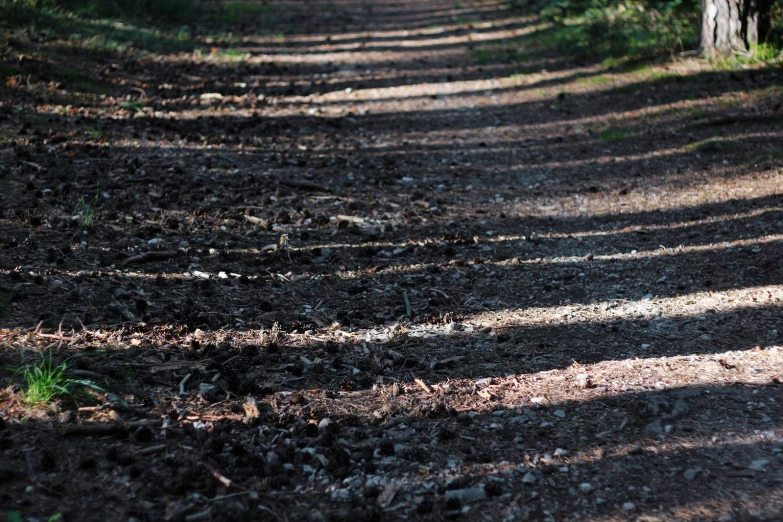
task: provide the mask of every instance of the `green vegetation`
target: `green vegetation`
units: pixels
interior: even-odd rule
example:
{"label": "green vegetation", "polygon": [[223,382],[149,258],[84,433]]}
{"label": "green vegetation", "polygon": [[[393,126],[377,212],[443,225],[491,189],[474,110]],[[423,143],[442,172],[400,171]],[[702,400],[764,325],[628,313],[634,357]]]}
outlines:
{"label": "green vegetation", "polygon": [[[530,35],[528,40],[540,49],[550,49],[580,59],[602,59],[606,68],[632,66],[652,57],[669,56],[681,51],[697,49],[698,43],[700,4],[695,0],[508,0],[513,6],[539,13],[544,28]],[[783,60],[783,2],[774,2],[771,11],[771,31],[764,43],[757,45],[748,53],[735,55],[717,61],[719,67],[731,68],[752,63],[769,63]]]}
{"label": "green vegetation", "polygon": [[222,61],[229,62],[240,62],[246,59],[247,55],[247,52],[229,48],[229,49],[222,50],[217,53],[217,57]]}
{"label": "green vegetation", "polygon": [[76,399],[81,396],[80,389],[85,387],[98,389],[96,385],[90,381],[70,378],[68,374],[69,367],[67,360],[55,366],[51,352],[43,357],[40,361],[26,364],[15,372],[21,373],[25,386],[24,397],[25,402],[30,405],[36,405],[42,403],[49,403],[58,398],[69,398]]}
{"label": "green vegetation", "polygon": [[90,225],[97,221],[98,217],[97,207],[99,203],[99,195],[97,192],[92,200],[87,200],[83,195],[79,200],[74,210],[74,214],[80,217],[81,222],[85,225]]}
{"label": "green vegetation", "polygon": [[730,56],[717,59],[715,63],[718,69],[729,70],[735,69],[744,65],[755,64],[765,64],[770,65],[783,60],[783,51],[775,45],[768,43],[762,43],[752,47],[748,53],[737,53]]}
{"label": "green vegetation", "polygon": [[[190,39],[189,33],[183,33],[179,30],[156,27],[147,27],[142,19],[136,23],[133,19],[92,18],[83,13],[77,14],[53,2],[41,2],[14,0],[0,0],[0,31],[5,30],[10,31],[13,37],[9,39],[9,45],[19,49],[30,47],[29,34],[43,32],[53,40],[59,38],[62,42],[55,46],[60,51],[127,52],[133,49],[141,49],[150,51],[191,50],[196,43]],[[45,49],[51,52],[56,49]]]}
{"label": "green vegetation", "polygon": [[[43,33],[47,36],[49,52],[56,48],[60,51],[80,52],[84,51],[122,53],[141,50],[155,52],[192,51],[204,43],[233,41],[233,34],[224,32],[238,22],[253,21],[269,28],[274,27],[276,8],[255,2],[233,1],[218,3],[205,0],[0,0],[0,38],[5,31],[9,46],[22,50],[33,47],[30,40],[30,34]],[[199,33],[210,36],[203,41],[195,35]],[[52,43],[57,38],[60,42]]]}
{"label": "green vegetation", "polygon": [[698,141],[685,146],[685,150],[689,152],[721,152],[726,150],[729,144],[725,140],[718,138],[710,138]]}
{"label": "green vegetation", "polygon": [[609,76],[603,75],[599,75],[595,76],[590,76],[578,79],[574,83],[579,84],[593,86],[598,86],[606,84],[612,82],[613,79]]}
{"label": "green vegetation", "polygon": [[88,127],[85,131],[86,136],[91,139],[96,140],[101,139],[105,137],[105,132],[103,123],[99,121],[94,126]]}
{"label": "green vegetation", "polygon": [[620,129],[614,128],[610,128],[603,131],[600,135],[601,141],[606,142],[611,142],[623,140],[629,136],[628,132]]}
{"label": "green vegetation", "polygon": [[697,37],[698,4],[691,1],[676,0],[664,3],[653,3],[645,1],[581,0],[557,0],[546,5],[541,12],[542,20],[552,24],[551,28],[537,35],[537,42],[542,45],[548,45],[582,58],[605,57],[620,57],[631,60],[637,60],[659,55],[666,55],[695,46]]}
{"label": "green vegetation", "polygon": [[145,102],[142,100],[135,100],[133,101],[126,101],[121,104],[121,108],[125,110],[136,112],[142,112],[142,108],[145,107]]}
{"label": "green vegetation", "polygon": [[745,164],[748,166],[756,166],[763,165],[771,163],[783,161],[783,151],[776,151],[752,156]]}
{"label": "green vegetation", "polygon": [[472,59],[477,61],[483,65],[495,63],[509,63],[519,61],[522,57],[520,46],[512,40],[503,44],[490,47],[485,47],[470,49],[469,54]]}

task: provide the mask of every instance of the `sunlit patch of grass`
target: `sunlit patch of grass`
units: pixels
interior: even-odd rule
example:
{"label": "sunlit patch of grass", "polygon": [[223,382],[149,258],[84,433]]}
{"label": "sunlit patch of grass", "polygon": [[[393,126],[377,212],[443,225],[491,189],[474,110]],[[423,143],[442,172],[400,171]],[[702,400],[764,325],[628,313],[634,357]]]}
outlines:
{"label": "sunlit patch of grass", "polygon": [[655,71],[650,74],[649,79],[653,81],[663,81],[675,79],[680,79],[681,75],[675,72],[667,71]]}
{"label": "sunlit patch of grass", "polygon": [[606,84],[612,82],[613,79],[611,77],[604,75],[598,75],[596,76],[591,76],[579,79],[574,82],[577,84],[592,86],[598,86]]}
{"label": "sunlit patch of grass", "polygon": [[622,140],[628,137],[630,133],[626,131],[612,127],[605,130],[601,132],[599,136],[600,140],[604,142],[613,142]]}
{"label": "sunlit patch of grass", "polygon": [[783,85],[771,85],[771,86],[756,90],[748,92],[748,94],[753,100],[758,101],[775,98],[776,99],[781,96],[783,96]]}
{"label": "sunlit patch of grass", "polygon": [[723,57],[719,57],[714,60],[715,67],[720,70],[732,70],[744,65],[755,64],[761,64],[770,65],[783,62],[783,50],[780,49],[768,43],[754,44],[747,52],[739,52]]}
{"label": "sunlit patch of grass", "polygon": [[711,137],[706,139],[694,142],[685,146],[684,150],[688,152],[726,152],[730,147],[730,143],[723,139]]}
{"label": "sunlit patch of grass", "polygon": [[221,50],[216,53],[215,54],[219,60],[229,62],[240,62],[248,58],[248,54],[246,51],[242,51],[234,49],[224,49],[226,50]]}

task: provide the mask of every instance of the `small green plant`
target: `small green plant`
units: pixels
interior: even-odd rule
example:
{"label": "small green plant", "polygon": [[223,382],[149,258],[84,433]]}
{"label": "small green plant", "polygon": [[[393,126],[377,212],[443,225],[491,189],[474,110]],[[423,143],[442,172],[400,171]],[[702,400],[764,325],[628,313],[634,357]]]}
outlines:
{"label": "small green plant", "polygon": [[74,215],[79,217],[83,224],[90,225],[97,221],[98,214],[97,211],[97,206],[99,202],[99,194],[97,191],[96,194],[91,200],[87,200],[83,195],[78,201],[73,213]]}
{"label": "small green plant", "polygon": [[70,378],[68,374],[68,364],[67,360],[57,365],[54,364],[51,352],[39,361],[32,363],[27,363],[21,368],[16,371],[21,373],[25,386],[24,399],[27,404],[32,405],[51,402],[55,399],[69,397],[76,400],[80,394],[80,388],[85,387],[99,389],[95,384],[90,381]]}
{"label": "small green plant", "polygon": [[105,137],[104,127],[103,123],[99,121],[94,125],[90,127],[85,130],[85,134],[91,139],[97,140]]}
{"label": "small green plant", "polygon": [[243,61],[247,58],[248,54],[246,51],[241,51],[234,49],[229,48],[229,49],[222,50],[217,53],[218,58],[223,61],[232,62],[239,62]]}
{"label": "small green plant", "polygon": [[136,100],[132,101],[126,101],[122,103],[120,107],[125,110],[134,111],[138,113],[142,112],[142,108],[145,107],[145,102],[142,100]]}

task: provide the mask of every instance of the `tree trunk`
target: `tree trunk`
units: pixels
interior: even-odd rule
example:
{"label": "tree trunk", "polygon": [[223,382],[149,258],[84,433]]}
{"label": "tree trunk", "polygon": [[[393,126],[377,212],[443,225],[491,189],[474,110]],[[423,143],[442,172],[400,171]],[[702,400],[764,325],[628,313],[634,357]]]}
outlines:
{"label": "tree trunk", "polygon": [[771,0],[701,0],[701,42],[700,49],[702,54],[707,56],[728,55],[734,52],[746,52],[750,50],[764,38],[768,29],[768,18]]}

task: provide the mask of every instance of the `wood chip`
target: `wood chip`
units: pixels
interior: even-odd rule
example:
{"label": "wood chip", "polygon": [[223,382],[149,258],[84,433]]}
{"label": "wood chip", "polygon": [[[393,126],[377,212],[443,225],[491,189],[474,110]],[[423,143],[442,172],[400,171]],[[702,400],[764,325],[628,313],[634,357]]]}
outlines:
{"label": "wood chip", "polygon": [[419,387],[427,393],[432,395],[432,392],[430,388],[422,379],[416,378],[414,381]]}
{"label": "wood chip", "polygon": [[269,228],[269,222],[265,219],[253,216],[245,215],[245,218],[248,222],[258,226],[262,228]]}

